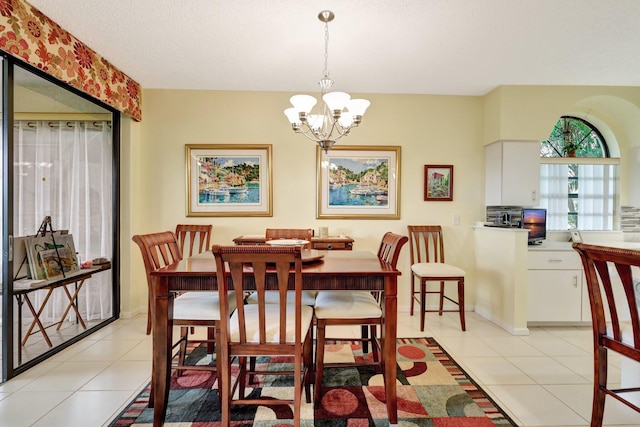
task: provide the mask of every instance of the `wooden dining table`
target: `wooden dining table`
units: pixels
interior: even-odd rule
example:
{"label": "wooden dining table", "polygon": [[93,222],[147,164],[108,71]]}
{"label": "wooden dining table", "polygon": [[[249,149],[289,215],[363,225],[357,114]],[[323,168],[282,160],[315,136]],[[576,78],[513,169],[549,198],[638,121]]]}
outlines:
{"label": "wooden dining table", "polygon": [[[381,333],[383,368],[386,404],[390,424],[397,424],[396,363],[397,317],[397,278],[401,273],[390,265],[380,261],[376,255],[369,251],[331,251],[303,250],[303,288],[307,290],[361,290],[384,291],[384,297],[382,302],[383,322]],[[217,290],[215,259],[210,251],[190,258],[182,260],[151,273],[153,280],[152,334],[153,338],[152,383],[152,394],[149,399],[149,406],[154,408],[154,427],[162,426],[166,415],[171,369],[171,355],[173,323],[173,299],[176,292]],[[244,285],[245,289],[251,289],[253,276],[248,274]]]}

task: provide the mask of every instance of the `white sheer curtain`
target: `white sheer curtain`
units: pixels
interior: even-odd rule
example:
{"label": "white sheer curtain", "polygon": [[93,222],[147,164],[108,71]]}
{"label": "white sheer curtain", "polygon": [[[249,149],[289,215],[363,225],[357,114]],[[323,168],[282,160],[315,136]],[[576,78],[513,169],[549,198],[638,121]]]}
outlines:
{"label": "white sheer curtain", "polygon": [[613,211],[616,181],[615,174],[615,166],[611,165],[578,165],[578,229],[585,230],[609,230],[613,229]]}
{"label": "white sheer curtain", "polygon": [[[100,257],[112,258],[112,139],[110,121],[17,121],[15,131],[15,147],[14,232],[16,236],[35,235],[45,215],[51,215],[54,230],[67,230],[73,235],[75,247],[81,260],[90,260]],[[110,272],[97,274],[86,281],[78,299],[80,312],[85,320],[105,319],[112,316],[112,281]],[[51,322],[59,319],[68,302],[67,298],[62,289],[56,289],[48,303],[41,319]],[[44,290],[30,294],[38,307],[46,294]],[[31,313],[24,312],[25,319]]]}
{"label": "white sheer curtain", "polygon": [[552,230],[566,230],[568,225],[567,221],[568,209],[568,165],[564,164],[541,164],[540,195],[540,206],[547,209],[547,229]]}

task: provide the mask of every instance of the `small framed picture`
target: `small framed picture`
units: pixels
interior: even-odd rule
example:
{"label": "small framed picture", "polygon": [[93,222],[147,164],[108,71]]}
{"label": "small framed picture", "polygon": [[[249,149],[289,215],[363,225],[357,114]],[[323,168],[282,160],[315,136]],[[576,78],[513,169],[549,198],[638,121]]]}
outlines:
{"label": "small framed picture", "polygon": [[453,201],[453,165],[424,165],[424,201]]}
{"label": "small framed picture", "polygon": [[575,243],[582,243],[583,241],[582,237],[579,231],[577,230],[571,230],[570,233],[571,241]]}

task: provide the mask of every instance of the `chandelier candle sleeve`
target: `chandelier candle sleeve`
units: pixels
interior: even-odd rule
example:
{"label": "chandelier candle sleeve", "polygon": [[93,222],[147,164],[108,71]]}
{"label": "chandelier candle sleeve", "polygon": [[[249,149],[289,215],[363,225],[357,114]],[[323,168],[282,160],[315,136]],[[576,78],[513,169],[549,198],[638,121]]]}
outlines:
{"label": "chandelier candle sleeve", "polygon": [[323,77],[318,83],[321,90],[323,105],[321,114],[310,114],[317,102],[313,96],[301,94],[292,96],[290,100],[293,107],[283,110],[290,123],[294,132],[302,134],[309,139],[319,144],[321,148],[327,151],[334,145],[336,141],[349,133],[350,129],[359,125],[366,110],[370,105],[370,101],[363,99],[352,99],[348,93],[342,92],[328,92],[333,85],[333,80],[329,78],[328,67],[328,23],[334,19],[333,12],[326,10],[319,13],[318,19],[325,24],[325,59]]}

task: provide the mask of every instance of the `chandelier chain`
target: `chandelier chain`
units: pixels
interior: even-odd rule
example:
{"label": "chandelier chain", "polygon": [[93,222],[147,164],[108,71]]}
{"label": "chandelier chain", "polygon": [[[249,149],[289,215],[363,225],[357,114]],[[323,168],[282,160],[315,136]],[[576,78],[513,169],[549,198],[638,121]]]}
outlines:
{"label": "chandelier chain", "polygon": [[329,35],[328,22],[325,22],[325,44],[324,65],[324,70],[323,74],[325,78],[329,78],[328,67],[328,49]]}

